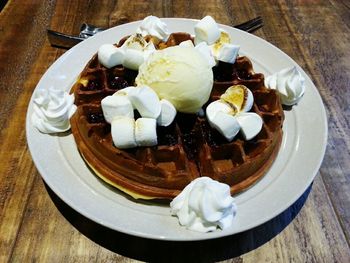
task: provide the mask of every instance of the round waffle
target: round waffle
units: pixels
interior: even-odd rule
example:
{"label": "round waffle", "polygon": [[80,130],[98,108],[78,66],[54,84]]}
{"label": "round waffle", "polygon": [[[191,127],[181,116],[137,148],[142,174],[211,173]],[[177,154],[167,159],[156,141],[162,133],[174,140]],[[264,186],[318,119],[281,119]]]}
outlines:
{"label": "round waffle", "polygon": [[[140,147],[129,149],[118,149],[113,144],[110,125],[104,119],[101,107],[101,100],[105,97],[114,93],[119,89],[133,85],[137,72],[119,66],[109,69],[101,65],[95,55],[87,64],[72,89],[78,109],[71,119],[72,132],[81,155],[94,173],[108,183],[136,198],[149,199],[158,198],[171,199],[177,196],[188,183],[200,176],[207,176],[231,186],[231,195],[245,190],[265,174],[275,159],[282,141],[282,127],[284,115],[278,96],[275,91],[264,87],[264,74],[254,73],[251,61],[246,57],[238,57],[234,65],[220,62],[214,69],[214,84],[209,102],[218,99],[223,92],[230,86],[238,84],[244,85],[252,91],[254,98],[254,104],[251,110],[261,116],[263,123],[262,131],[252,140],[246,141],[239,135],[230,143],[208,124],[206,118],[193,114],[178,113],[173,123],[167,127],[157,127],[158,145],[150,147]],[[192,37],[187,33],[172,33],[166,43],[160,42],[155,46],[159,49],[175,45]],[[123,38],[118,44],[119,47],[127,38]]]}

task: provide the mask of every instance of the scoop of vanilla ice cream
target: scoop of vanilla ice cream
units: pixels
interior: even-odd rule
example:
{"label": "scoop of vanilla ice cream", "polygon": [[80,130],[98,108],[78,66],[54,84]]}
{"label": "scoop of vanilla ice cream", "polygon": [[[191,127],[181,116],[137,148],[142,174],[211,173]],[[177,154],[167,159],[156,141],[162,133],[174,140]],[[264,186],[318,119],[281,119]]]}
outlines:
{"label": "scoop of vanilla ice cream", "polygon": [[186,47],[174,46],[162,50],[156,51],[140,66],[138,75],[136,79],[137,86],[146,85],[152,88],[156,92],[160,99],[165,99],[171,102],[175,107],[177,111],[187,113],[197,113],[208,100],[212,89],[213,81],[213,73],[211,68],[201,54],[193,48]]}

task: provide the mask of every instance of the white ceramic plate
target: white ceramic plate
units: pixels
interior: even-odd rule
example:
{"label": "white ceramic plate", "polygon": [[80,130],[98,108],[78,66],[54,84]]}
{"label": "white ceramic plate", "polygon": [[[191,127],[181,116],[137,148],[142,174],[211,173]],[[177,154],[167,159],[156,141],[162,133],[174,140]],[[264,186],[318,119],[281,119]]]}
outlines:
{"label": "white ceramic plate", "polygon": [[[78,152],[73,137],[70,133],[59,136],[54,136],[40,133],[32,126],[30,119],[33,109],[33,98],[37,89],[45,89],[51,86],[64,89],[68,91],[85,65],[103,43],[114,43],[124,36],[134,33],[140,22],[138,21],[113,28],[103,32],[79,44],[68,51],[57,60],[47,71],[40,80],[34,92],[28,108],[26,128],[28,144],[34,163],[48,186],[65,202],[78,212],[96,222],[109,228],[129,234],[148,238],[166,240],[180,240],[184,241],[208,239],[230,235],[247,230],[266,222],[276,216],[287,208],[300,197],[313,180],[320,166],[325,152],[327,137],[327,123],[325,110],[318,91],[310,79],[300,67],[288,56],[280,50],[267,42],[251,34],[246,33],[228,26],[220,25],[228,32],[235,43],[241,46],[240,54],[248,56],[252,61],[256,72],[261,72],[267,75],[293,65],[297,66],[306,79],[306,89],[304,97],[298,105],[285,112],[286,117],[283,128],[284,132],[281,148],[277,158],[270,170],[262,179],[250,189],[236,197],[238,212],[233,225],[228,229],[205,234],[189,231],[179,225],[176,217],[171,216],[169,207],[165,205],[158,205],[151,202],[136,202],[112,187],[108,186],[92,174],[85,164]],[[164,19],[171,32],[185,31],[193,34],[193,27],[197,20],[172,18]]]}

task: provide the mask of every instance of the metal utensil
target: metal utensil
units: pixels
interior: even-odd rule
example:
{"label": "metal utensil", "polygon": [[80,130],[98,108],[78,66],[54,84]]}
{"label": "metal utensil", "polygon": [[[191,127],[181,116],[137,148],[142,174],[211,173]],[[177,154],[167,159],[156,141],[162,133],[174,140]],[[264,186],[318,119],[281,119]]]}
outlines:
{"label": "metal utensil", "polygon": [[[47,32],[49,40],[52,46],[69,49],[80,42],[106,29],[99,27],[85,23],[80,27],[80,34],[77,36],[69,35],[48,29]],[[234,26],[235,28],[251,33],[262,27],[263,23],[262,18],[259,16],[255,18]]]}

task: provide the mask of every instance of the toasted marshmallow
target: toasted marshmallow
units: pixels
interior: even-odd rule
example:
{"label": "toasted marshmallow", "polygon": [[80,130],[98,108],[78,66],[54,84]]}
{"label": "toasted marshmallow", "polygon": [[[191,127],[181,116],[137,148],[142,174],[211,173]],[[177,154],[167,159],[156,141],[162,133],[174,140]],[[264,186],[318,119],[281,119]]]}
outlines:
{"label": "toasted marshmallow", "polygon": [[147,42],[141,34],[134,34],[129,37],[124,43],[121,47],[121,49],[125,52],[123,64],[124,67],[134,70],[138,70],[140,65],[148,58],[148,56],[156,50],[154,45],[153,42]]}
{"label": "toasted marshmallow", "polygon": [[221,29],[220,30],[220,36],[219,38],[214,44],[210,45],[211,50],[214,57],[217,57],[221,48],[223,44],[227,44],[231,43],[231,39],[229,34],[225,31]]}
{"label": "toasted marshmallow", "polygon": [[224,45],[223,43],[218,53],[217,58],[218,61],[222,61],[227,63],[234,64],[238,55],[238,54],[240,47],[239,45],[229,44],[230,43],[225,43]]}
{"label": "toasted marshmallow", "polygon": [[172,103],[165,99],[161,99],[163,100],[160,100],[161,107],[161,111],[159,116],[157,119],[157,124],[160,126],[168,126],[172,123],[175,118],[177,111],[176,113],[176,109]]}
{"label": "toasted marshmallow", "polygon": [[156,122],[156,120],[152,118],[138,118],[135,123],[135,138],[138,146],[153,146],[157,144]]}
{"label": "toasted marshmallow", "polygon": [[209,123],[214,121],[214,119],[216,115],[218,112],[222,112],[228,114],[233,115],[236,113],[236,109],[232,107],[232,106],[225,102],[220,100],[217,100],[212,102],[207,106],[206,111],[206,115]]}
{"label": "toasted marshmallow", "polygon": [[101,64],[107,68],[111,68],[117,65],[119,65],[123,64],[125,53],[123,49],[119,48],[118,48],[112,44],[104,44],[99,48],[98,53],[98,59]]}
{"label": "toasted marshmallow", "polygon": [[219,39],[220,35],[220,31],[218,26],[215,20],[210,16],[206,16],[198,22],[194,27],[195,35],[195,44],[197,44],[204,41],[205,42],[209,45],[213,44]]}
{"label": "toasted marshmallow", "polygon": [[158,96],[155,91],[151,88],[147,86],[140,86],[129,90],[128,92],[128,96],[134,108],[138,110],[138,111],[142,117],[154,118],[154,119],[158,118],[159,115],[161,111],[161,105]]}
{"label": "toasted marshmallow", "polygon": [[123,116],[131,118],[135,118],[134,117],[133,107],[130,101],[127,97],[127,96],[118,95],[114,95],[112,96],[108,96],[103,99],[102,98],[101,104],[103,113],[105,120],[109,123],[111,123],[114,117],[117,116]]}
{"label": "toasted marshmallow", "polygon": [[234,105],[240,113],[241,111],[245,112],[249,111],[252,107],[254,100],[253,94],[252,93],[246,86],[242,85],[236,85],[229,87],[225,92],[225,93],[221,95],[220,99],[226,102],[231,105]]}
{"label": "toasted marshmallow", "polygon": [[125,50],[130,49],[138,50],[142,51],[147,50],[155,50],[155,47],[153,43],[151,42],[147,42],[144,37],[140,34],[135,34],[133,35],[132,35],[125,41],[121,47],[121,48]]}
{"label": "toasted marshmallow", "polygon": [[133,49],[126,49],[124,57],[123,66],[126,68],[134,70],[138,70],[140,66],[144,61],[144,52],[139,50]]}
{"label": "toasted marshmallow", "polygon": [[192,41],[191,40],[187,40],[182,42],[179,44],[179,46],[184,47],[194,47],[194,45]]}
{"label": "toasted marshmallow", "polygon": [[258,114],[251,112],[243,112],[236,116],[236,118],[241,128],[241,132],[245,140],[250,140],[253,138],[261,131],[263,122],[261,118]]}
{"label": "toasted marshmallow", "polygon": [[207,43],[205,42],[200,42],[199,44],[195,46],[195,49],[200,52],[208,63],[210,67],[214,67],[216,64],[216,62],[213,56],[212,55],[211,50]]}
{"label": "toasted marshmallow", "polygon": [[234,64],[238,55],[238,54],[240,47],[239,45],[235,45],[230,43],[231,41],[230,35],[225,31],[221,29],[220,30],[220,36],[219,38],[214,44],[210,45],[211,51],[214,57],[217,61],[222,61],[228,63]]}
{"label": "toasted marshmallow", "polygon": [[228,141],[231,141],[237,134],[240,130],[240,126],[236,118],[233,116],[229,114],[219,111],[212,120],[208,120],[210,126],[214,128],[220,132]]}
{"label": "toasted marshmallow", "polygon": [[137,146],[137,144],[135,138],[135,120],[132,118],[124,116],[117,116],[113,118],[111,125],[111,133],[113,142],[116,147],[122,149],[132,148]]}

